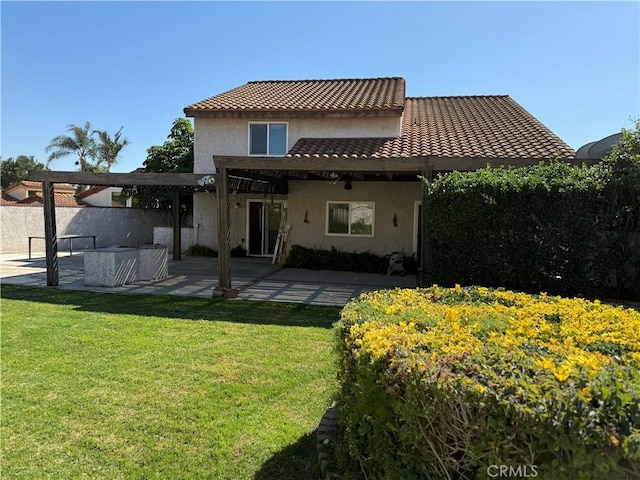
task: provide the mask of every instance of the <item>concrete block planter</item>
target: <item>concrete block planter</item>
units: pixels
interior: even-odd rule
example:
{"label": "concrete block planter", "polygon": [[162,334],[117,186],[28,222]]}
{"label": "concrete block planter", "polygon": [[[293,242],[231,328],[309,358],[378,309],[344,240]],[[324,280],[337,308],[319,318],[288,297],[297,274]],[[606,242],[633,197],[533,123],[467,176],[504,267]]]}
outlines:
{"label": "concrete block planter", "polygon": [[159,245],[144,245],[146,246],[134,247],[116,246],[87,251],[84,256],[84,279],[85,285],[94,286],[114,287],[137,282],[162,279],[168,277],[168,255],[167,248]]}

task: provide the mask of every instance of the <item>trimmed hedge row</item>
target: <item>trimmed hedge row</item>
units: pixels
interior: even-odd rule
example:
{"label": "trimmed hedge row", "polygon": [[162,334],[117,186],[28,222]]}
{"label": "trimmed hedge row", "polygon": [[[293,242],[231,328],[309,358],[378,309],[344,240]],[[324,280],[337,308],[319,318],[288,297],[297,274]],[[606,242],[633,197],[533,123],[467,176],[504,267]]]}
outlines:
{"label": "trimmed hedge row", "polygon": [[567,295],[611,295],[630,298],[640,298],[640,162],[604,163],[590,167],[578,167],[558,162],[552,164],[513,169],[483,169],[473,172],[455,172],[440,177],[430,183],[426,209],[429,264],[426,282],[451,286],[456,282]]}
{"label": "trimmed hedge row", "polygon": [[380,478],[487,479],[489,467],[503,465],[533,471],[538,479],[623,479],[640,477],[640,312],[582,300],[471,287],[442,289],[435,286],[429,289],[380,291],[364,295],[346,305],[336,326],[339,357],[339,394],[342,443],[337,447],[347,478]]}
{"label": "trimmed hedge row", "polygon": [[[293,244],[286,258],[286,266],[296,268],[302,268],[318,270],[323,269],[341,271],[350,271],[368,273],[386,273],[389,266],[389,260],[387,256],[382,256],[369,252],[348,252],[333,247],[329,250],[316,248],[308,248]],[[407,274],[414,274],[416,271],[416,264],[415,257],[409,257],[404,255],[404,266]]]}

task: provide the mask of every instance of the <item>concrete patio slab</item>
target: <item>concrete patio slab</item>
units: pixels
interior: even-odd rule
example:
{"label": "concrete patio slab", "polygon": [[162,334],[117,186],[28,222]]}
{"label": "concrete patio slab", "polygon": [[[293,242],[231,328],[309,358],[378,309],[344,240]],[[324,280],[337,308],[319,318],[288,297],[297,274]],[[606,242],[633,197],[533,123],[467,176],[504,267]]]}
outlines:
{"label": "concrete patio slab", "polygon": [[[303,303],[318,305],[343,306],[351,299],[358,296],[363,292],[395,287],[412,288],[416,286],[415,276],[390,276],[364,273],[284,268],[271,264],[271,258],[232,258],[232,286],[239,290],[238,299]],[[59,259],[59,284],[57,288],[112,293],[161,294],[210,298],[218,280],[218,263],[216,258],[183,256],[181,261],[169,260],[169,276],[165,279],[112,287],[86,286],[84,280],[84,255],[80,252],[71,256],[61,252]],[[29,259],[27,254],[0,255],[0,282],[6,284],[46,287],[46,269],[44,256]]]}

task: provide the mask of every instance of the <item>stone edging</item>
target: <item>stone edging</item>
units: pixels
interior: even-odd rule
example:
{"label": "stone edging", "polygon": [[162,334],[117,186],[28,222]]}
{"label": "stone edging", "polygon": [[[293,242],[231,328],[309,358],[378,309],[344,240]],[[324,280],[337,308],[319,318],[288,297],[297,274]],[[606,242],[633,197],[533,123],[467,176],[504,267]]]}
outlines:
{"label": "stone edging", "polygon": [[334,404],[328,408],[321,420],[317,430],[317,448],[318,458],[322,480],[333,480],[341,478],[337,474],[328,470],[329,461],[329,457],[327,453],[328,446],[335,443],[337,439],[338,429],[338,413],[336,405]]}

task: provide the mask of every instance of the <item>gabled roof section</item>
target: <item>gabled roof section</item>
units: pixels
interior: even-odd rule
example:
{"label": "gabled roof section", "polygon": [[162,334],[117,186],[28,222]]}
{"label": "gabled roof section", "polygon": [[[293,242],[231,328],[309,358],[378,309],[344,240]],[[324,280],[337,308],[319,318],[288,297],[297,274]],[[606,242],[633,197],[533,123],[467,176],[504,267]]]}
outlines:
{"label": "gabled roof section", "polygon": [[575,157],[575,151],[507,95],[491,96],[415,97],[406,99],[401,136],[396,138],[350,138],[322,139],[302,138],[294,145],[286,156],[292,157],[342,157],[365,158],[404,157],[482,158],[547,159],[557,158],[566,159]]}
{"label": "gabled roof section", "polygon": [[[1,206],[39,207],[43,207],[44,202],[43,198],[39,195],[28,197],[22,200],[18,200],[2,192]],[[76,198],[73,194],[65,193],[60,193],[54,192],[54,202],[56,207],[84,207],[89,206],[84,202]]]}
{"label": "gabled roof section", "polygon": [[0,205],[5,206],[12,206],[17,204],[18,200],[8,194],[3,190],[0,193],[1,197],[0,198]]}
{"label": "gabled roof section", "polygon": [[379,113],[401,115],[405,102],[405,79],[398,77],[385,78],[320,80],[274,81],[260,81],[252,82],[188,106],[184,110],[185,114],[192,117],[207,116],[247,116],[268,113],[300,113],[311,114],[367,113],[372,114]]}
{"label": "gabled roof section", "polygon": [[[24,188],[32,190],[41,191],[42,189],[42,182],[34,181],[24,180],[7,187],[3,192],[10,192],[20,188]],[[61,184],[55,184],[53,189],[57,192],[64,193],[75,193],[75,187],[70,184],[65,183]]]}
{"label": "gabled roof section", "polygon": [[[42,195],[42,182],[25,180],[8,187],[2,191],[2,199],[0,204],[4,206],[29,206],[41,207],[44,202]],[[67,183],[54,183],[54,201],[56,206],[67,207],[83,207],[88,205],[75,197],[75,187]],[[21,199],[13,195],[20,192],[21,188],[36,193]]]}

